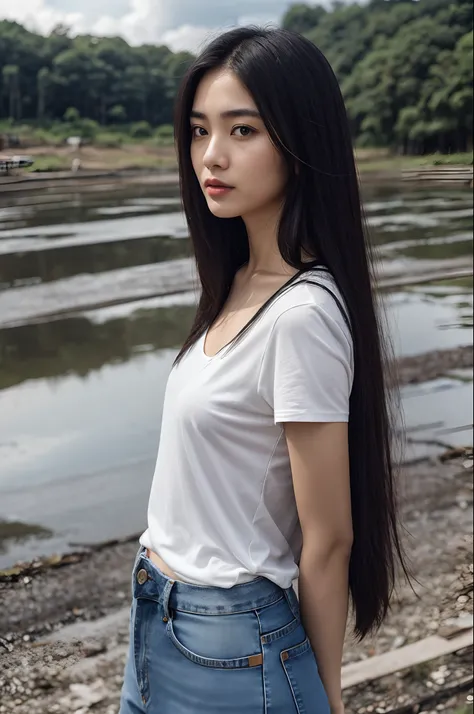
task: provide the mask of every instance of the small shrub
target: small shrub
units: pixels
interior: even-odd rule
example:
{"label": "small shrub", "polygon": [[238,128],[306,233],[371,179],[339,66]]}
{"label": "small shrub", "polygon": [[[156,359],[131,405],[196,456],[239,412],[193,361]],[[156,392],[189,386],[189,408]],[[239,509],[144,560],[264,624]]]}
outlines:
{"label": "small shrub", "polygon": [[40,145],[49,146],[59,146],[62,142],[62,138],[50,130],[44,129],[39,128],[32,131],[32,137],[36,144]]}
{"label": "small shrub", "polygon": [[109,132],[101,132],[97,135],[95,139],[95,143],[99,146],[106,148],[119,148],[124,142],[124,137],[121,133],[107,131]]}
{"label": "small shrub", "polygon": [[127,114],[125,109],[123,105],[117,104],[119,105],[115,105],[109,109],[108,114],[109,119],[114,123],[123,123],[127,121]]}
{"label": "small shrub", "polygon": [[172,125],[167,124],[159,126],[156,130],[154,134],[156,141],[159,146],[168,146],[173,145],[174,141],[174,129]]}
{"label": "small shrub", "polygon": [[33,166],[26,171],[32,173],[39,172],[52,172],[70,168],[71,161],[68,157],[46,156],[39,156],[41,157],[36,157]]}
{"label": "small shrub", "polygon": [[64,114],[64,121],[71,124],[77,124],[80,120],[80,112],[74,107],[69,107]]}
{"label": "small shrub", "polygon": [[81,119],[78,123],[77,127],[78,131],[82,138],[92,140],[94,140],[99,130],[99,124],[95,121],[91,119]]}
{"label": "small shrub", "polygon": [[145,121],[140,121],[131,125],[130,130],[130,134],[132,138],[148,138],[152,136],[152,129],[149,123]]}

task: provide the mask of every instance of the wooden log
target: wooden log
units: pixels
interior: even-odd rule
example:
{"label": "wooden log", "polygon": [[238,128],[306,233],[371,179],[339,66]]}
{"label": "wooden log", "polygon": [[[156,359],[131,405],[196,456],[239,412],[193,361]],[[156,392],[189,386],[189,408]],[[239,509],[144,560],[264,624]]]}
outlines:
{"label": "wooden log", "polygon": [[455,173],[468,172],[472,172],[474,168],[473,166],[443,166],[432,166],[411,168],[403,169],[404,173],[444,172],[451,172]]}
{"label": "wooden log", "polygon": [[474,175],[474,171],[473,166],[440,166],[438,167],[420,167],[402,170],[402,180],[410,182],[429,181],[444,183],[460,183],[468,185],[472,184]]}
{"label": "wooden log", "polygon": [[435,635],[393,651],[358,662],[352,663],[343,667],[342,674],[343,690],[354,686],[372,681],[438,658],[472,646],[473,642],[473,630],[471,629],[450,639],[445,638]]}

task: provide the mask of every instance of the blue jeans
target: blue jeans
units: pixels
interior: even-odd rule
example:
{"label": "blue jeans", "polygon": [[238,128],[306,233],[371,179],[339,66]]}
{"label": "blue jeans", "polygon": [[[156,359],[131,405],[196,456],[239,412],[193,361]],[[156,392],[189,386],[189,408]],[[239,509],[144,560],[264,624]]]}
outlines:
{"label": "blue jeans", "polygon": [[301,622],[297,597],[292,588],[284,590],[266,578],[260,578],[228,589],[193,585],[172,580],[160,571],[147,556],[144,548],[140,548],[133,568],[133,595],[130,632],[130,648],[126,666],[119,714],[329,714],[329,705],[319,674],[314,654]]}

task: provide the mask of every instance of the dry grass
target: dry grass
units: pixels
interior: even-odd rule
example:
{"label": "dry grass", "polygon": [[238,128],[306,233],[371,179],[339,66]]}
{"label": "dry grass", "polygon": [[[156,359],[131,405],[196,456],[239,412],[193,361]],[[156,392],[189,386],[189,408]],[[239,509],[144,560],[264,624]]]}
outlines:
{"label": "dry grass", "polygon": [[80,158],[82,169],[91,170],[104,170],[145,169],[176,169],[176,155],[173,147],[160,147],[154,148],[149,145],[139,145],[135,144],[114,148],[103,148],[91,145],[82,147],[79,151],[72,150],[68,147],[59,147],[55,148],[43,146],[32,147],[26,152],[36,160],[30,171],[66,170],[71,168],[72,163],[75,158]]}
{"label": "dry grass", "polygon": [[401,173],[404,169],[430,167],[435,167],[440,165],[465,166],[472,166],[473,162],[473,153],[469,152],[444,155],[437,153],[424,156],[399,156],[390,154],[389,150],[383,149],[360,149],[355,151],[357,165],[360,173],[378,172],[397,173]]}

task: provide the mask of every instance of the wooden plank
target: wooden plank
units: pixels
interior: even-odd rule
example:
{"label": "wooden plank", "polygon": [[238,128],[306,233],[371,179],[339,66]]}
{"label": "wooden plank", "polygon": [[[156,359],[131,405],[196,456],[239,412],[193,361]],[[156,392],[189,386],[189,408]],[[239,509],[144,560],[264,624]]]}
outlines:
{"label": "wooden plank", "polygon": [[445,172],[472,172],[474,168],[473,166],[447,166],[438,165],[440,166],[419,167],[406,169],[402,169],[404,173]]}
{"label": "wooden plank", "polygon": [[473,645],[473,630],[471,629],[449,640],[437,635],[429,637],[423,640],[369,659],[343,666],[342,675],[343,689],[375,680],[455,652]]}
{"label": "wooden plank", "polygon": [[456,175],[469,175],[473,173],[472,167],[467,169],[437,169],[409,171],[402,171],[406,175],[433,175],[437,174],[442,175],[442,174],[449,175],[453,174]]}

